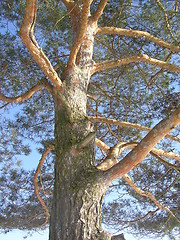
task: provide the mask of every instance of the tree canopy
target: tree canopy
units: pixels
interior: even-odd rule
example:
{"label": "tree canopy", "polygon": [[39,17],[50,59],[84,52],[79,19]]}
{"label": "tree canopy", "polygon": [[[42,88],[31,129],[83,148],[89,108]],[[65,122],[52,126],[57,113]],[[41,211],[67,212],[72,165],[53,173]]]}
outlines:
{"label": "tree canopy", "polygon": [[[1,118],[0,163],[1,168],[0,183],[0,227],[6,231],[16,228],[30,230],[47,226],[46,216],[50,213],[54,178],[54,101],[52,95],[54,85],[60,90],[63,82],[66,69],[73,63],[76,50],[74,43],[73,28],[70,15],[81,3],[86,18],[85,5],[88,1],[93,18],[98,20],[98,26],[95,35],[93,55],[93,66],[87,93],[87,106],[88,118],[94,125],[96,133],[95,145],[97,149],[95,153],[97,168],[105,171],[124,159],[127,154],[138,145],[157,123],[171,114],[179,114],[179,101],[180,97],[179,88],[180,33],[178,27],[180,23],[180,6],[179,1],[151,0],[113,0],[73,1],[39,0],[37,6],[36,23],[33,29],[41,56],[44,62],[41,66],[35,49],[28,49],[21,39],[23,38],[22,21],[27,6],[25,1],[0,1],[1,14],[0,19],[1,28],[0,37],[1,72],[0,95],[1,102],[0,111]],[[160,237],[167,235],[172,239],[178,239],[180,216],[179,178],[180,174],[179,127],[177,126],[158,143],[150,152],[145,159],[127,173],[111,183],[104,202],[102,212],[102,221],[106,227],[118,232],[129,231],[136,235],[146,235]],[[42,156],[36,169],[28,171],[22,168],[21,161],[21,156],[30,154],[33,145],[38,145],[38,151]],[[86,26],[86,21],[83,22],[80,34]]]}

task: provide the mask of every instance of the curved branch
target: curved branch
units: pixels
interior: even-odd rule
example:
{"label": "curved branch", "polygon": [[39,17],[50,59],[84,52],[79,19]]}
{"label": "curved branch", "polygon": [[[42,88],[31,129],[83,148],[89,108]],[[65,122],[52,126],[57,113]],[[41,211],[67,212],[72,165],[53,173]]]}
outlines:
{"label": "curved branch", "polygon": [[97,33],[98,34],[110,34],[123,36],[127,36],[137,38],[141,37],[146,39],[158,45],[168,49],[172,51],[173,52],[180,52],[180,48],[179,46],[175,46],[172,44],[166,42],[152,35],[147,32],[136,30],[131,30],[119,28],[113,27],[101,27],[103,28],[98,28]]}
{"label": "curved branch", "polygon": [[37,43],[34,34],[34,27],[36,18],[37,6],[37,0],[26,0],[25,14],[24,15],[21,28],[20,31],[20,36],[27,48],[33,58],[42,70],[51,81],[53,83],[54,87],[58,89],[58,90],[62,90],[62,82],[59,77],[57,73],[54,69],[49,60]]}
{"label": "curved branch", "polygon": [[178,42],[175,38],[171,30],[169,22],[166,11],[165,10],[162,4],[162,2],[161,4],[159,0],[156,0],[157,4],[161,9],[163,11],[164,17],[166,24],[166,26],[172,39],[176,42],[177,45],[178,43]]}
{"label": "curved branch", "polygon": [[144,191],[137,186],[127,174],[125,174],[124,176],[123,174],[123,179],[129,184],[131,188],[133,188],[135,192],[136,192],[142,196],[144,196],[148,198],[155,203],[155,204],[158,208],[158,209],[167,211],[171,216],[173,216],[180,224],[180,220],[178,219],[177,218],[170,209],[161,204],[155,197],[151,192],[148,192]]}
{"label": "curved branch", "polygon": [[[96,146],[102,150],[107,154],[107,157],[95,167],[103,171],[105,171],[109,169],[116,164],[117,164],[119,155],[126,149],[133,149],[139,144],[135,142],[121,142],[117,143],[114,147],[111,147],[111,148],[99,139],[96,138],[95,141]],[[167,152],[163,150],[155,148],[154,148],[150,151],[151,155],[152,155],[159,159],[162,162],[173,168],[179,169],[179,167],[164,160],[159,156],[162,156],[180,161],[180,157],[179,155],[172,152]]]}
{"label": "curved branch", "polygon": [[54,143],[53,143],[49,145],[43,154],[40,160],[34,176],[33,181],[35,189],[35,193],[42,206],[44,209],[46,216],[46,220],[45,225],[48,221],[49,217],[50,216],[49,211],[42,198],[40,197],[39,192],[38,180],[38,176],[42,167],[44,163],[44,161],[49,152],[53,149],[54,145]]}
{"label": "curved branch", "polygon": [[103,11],[108,1],[109,0],[101,0],[98,5],[97,8],[97,9],[93,15],[92,14],[91,19],[93,22],[97,22],[99,18],[100,18],[103,13]]}
{"label": "curved branch", "polygon": [[51,94],[52,92],[52,87],[51,85],[47,83],[42,83],[44,84],[40,84],[36,85],[30,89],[24,94],[17,97],[7,97],[0,92],[0,100],[2,100],[8,103],[13,103],[22,102],[28,99],[35,93],[39,90],[43,88],[43,87],[47,89]]}
{"label": "curved branch", "polygon": [[[114,120],[116,119],[111,119],[104,117],[98,117],[92,116],[88,116],[88,119],[93,122],[101,122],[110,124],[115,125],[117,125],[121,127],[126,127],[135,129],[139,129],[139,130],[148,132],[151,131],[151,128],[146,127],[139,124],[131,123],[122,121]],[[180,139],[176,137],[172,136],[169,134],[168,133],[165,137],[175,141],[180,142]]]}
{"label": "curved branch", "polygon": [[178,108],[167,117],[158,123],[141,141],[133,150],[129,153],[117,164],[108,170],[104,172],[104,176],[106,177],[107,181],[108,184],[122,176],[127,173],[141,162],[149,153],[154,147],[157,143],[158,143],[174,128],[179,124],[180,124],[180,108]]}
{"label": "curved branch", "polygon": [[109,69],[121,66],[122,65],[126,65],[132,63],[138,62],[142,62],[157,66],[158,67],[169,70],[170,71],[180,72],[180,67],[176,66],[177,65],[170,64],[166,62],[152,58],[145,54],[140,54],[142,55],[136,55],[127,57],[122,59],[116,60],[107,61],[99,63],[94,64],[94,66],[92,70],[91,71],[91,75],[95,73],[96,72],[101,71],[107,69]]}
{"label": "curved branch", "polygon": [[121,153],[129,146],[134,146],[134,143],[120,142],[118,142],[115,146],[110,148],[107,151],[107,147],[109,146],[105,145],[107,146],[106,148],[104,143],[103,146],[101,142],[101,147],[100,145],[100,141],[98,138],[98,142],[96,139],[95,143],[98,143],[102,150],[102,147],[105,148],[105,152],[107,153],[107,157],[101,162],[96,166],[99,169],[105,171],[109,169],[114,166],[114,165],[118,163],[118,158]]}
{"label": "curved branch", "polygon": [[69,60],[67,66],[70,67],[74,66],[76,61],[76,58],[82,42],[87,29],[88,21],[88,17],[90,12],[90,8],[91,0],[84,0],[83,7],[81,11],[82,14],[81,19],[79,32],[77,37],[75,41],[71,50]]}

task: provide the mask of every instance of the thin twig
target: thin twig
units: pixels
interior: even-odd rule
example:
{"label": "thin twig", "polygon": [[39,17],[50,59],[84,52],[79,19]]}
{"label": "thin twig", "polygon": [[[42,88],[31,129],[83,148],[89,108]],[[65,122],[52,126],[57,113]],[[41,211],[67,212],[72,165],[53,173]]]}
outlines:
{"label": "thin twig", "polygon": [[134,189],[134,191],[138,193],[139,195],[144,196],[148,198],[155,203],[155,204],[158,208],[158,209],[167,211],[171,216],[173,216],[180,224],[180,221],[173,213],[170,209],[166,207],[162,204],[160,203],[159,202],[151,192],[148,192],[141,189],[137,186],[127,174],[125,174],[124,176],[123,174],[123,178],[130,186],[130,187]]}
{"label": "thin twig", "polygon": [[166,11],[162,4],[159,0],[156,0],[157,3],[160,8],[163,12],[165,21],[166,22],[166,26],[171,37],[176,43],[178,46],[179,44],[177,40],[176,40],[171,30],[169,22]]}

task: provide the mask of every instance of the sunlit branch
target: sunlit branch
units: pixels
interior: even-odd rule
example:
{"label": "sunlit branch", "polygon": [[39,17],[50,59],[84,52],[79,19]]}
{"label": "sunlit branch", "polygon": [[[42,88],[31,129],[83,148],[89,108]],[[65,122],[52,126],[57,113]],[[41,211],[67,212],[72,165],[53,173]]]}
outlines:
{"label": "sunlit branch", "polygon": [[[119,155],[125,148],[129,146],[133,146],[133,143],[124,143],[124,142],[116,144],[117,145],[112,148],[110,148],[104,143],[101,140],[97,139],[96,138],[95,142],[97,146],[105,151],[108,155],[103,162],[97,165],[97,168],[104,171],[110,168],[117,163],[117,159]],[[137,193],[150,199],[155,203],[159,210],[164,210],[171,214],[172,216],[176,218],[179,223],[179,221],[172,212],[171,210],[159,203],[152,193],[144,191],[137,187],[135,183],[132,180],[127,174],[126,174],[122,176],[125,181],[130,185],[130,187],[134,189]],[[167,163],[169,166],[177,169],[177,166],[175,166],[163,160],[163,163]],[[153,150],[151,153],[153,154]]]}
{"label": "sunlit branch", "polygon": [[108,154],[110,147],[105,144],[104,142],[97,138],[96,137],[95,142],[96,146],[104,151],[105,151],[106,154]]}
{"label": "sunlit branch", "polygon": [[141,37],[147,40],[155,43],[156,44],[165,48],[167,48],[173,52],[180,52],[180,47],[178,46],[174,46],[174,45],[164,41],[152,35],[147,32],[136,30],[131,30],[119,28],[113,27],[101,27],[103,28],[99,28],[97,31],[98,34],[110,34],[123,36],[127,36],[137,38]]}
{"label": "sunlit branch", "polygon": [[87,29],[88,21],[88,17],[90,12],[90,8],[91,0],[84,0],[83,5],[83,7],[81,11],[81,18],[79,32],[77,37],[75,41],[71,50],[69,60],[67,65],[70,67],[74,65],[75,65],[77,55],[79,50],[85,34]]}
{"label": "sunlit branch", "polygon": [[131,188],[133,188],[135,192],[136,192],[142,196],[144,196],[148,198],[155,203],[155,204],[158,208],[158,209],[167,211],[171,216],[173,216],[180,224],[180,220],[178,219],[177,218],[170,209],[166,207],[157,200],[154,195],[150,192],[145,191],[139,188],[126,173],[124,176],[123,174],[123,179],[129,184]]}
{"label": "sunlit branch", "polygon": [[46,220],[45,224],[49,223],[48,222],[49,216],[50,216],[49,211],[42,198],[40,197],[39,192],[38,180],[38,176],[44,163],[44,161],[49,152],[53,149],[54,145],[54,143],[53,143],[49,145],[44,152],[40,160],[34,176],[33,181],[35,189],[35,193],[42,206],[44,209],[46,216]]}
{"label": "sunlit branch", "polygon": [[56,89],[61,90],[62,88],[62,82],[59,77],[57,73],[54,69],[49,60],[37,43],[34,34],[34,28],[36,19],[37,5],[37,0],[26,0],[25,14],[24,15],[21,28],[20,31],[20,36],[22,40],[26,46],[31,55],[42,70],[50,80],[53,84]]}
{"label": "sunlit branch", "polygon": [[64,4],[68,10],[68,11],[72,9],[73,8],[75,4],[74,1],[66,0],[61,0]]}
{"label": "sunlit branch", "polygon": [[151,152],[154,154],[168,158],[173,159],[179,161],[180,161],[180,156],[177,154],[173,152],[171,152],[165,151],[161,149],[153,148]]}
{"label": "sunlit branch", "polygon": [[[156,154],[152,151],[151,152],[150,151],[151,155],[158,159],[159,161],[167,165],[177,171],[178,171],[179,175],[180,173],[179,174],[180,166],[178,166],[174,164],[172,164],[164,160],[163,158]],[[180,155],[179,157],[179,162],[180,160]]]}
{"label": "sunlit branch", "polygon": [[91,70],[91,74],[93,74],[96,72],[117,67],[124,65],[126,65],[132,63],[138,62],[142,62],[157,66],[158,67],[169,70],[170,71],[180,72],[180,67],[177,66],[160,60],[152,58],[145,54],[140,54],[142,55],[136,55],[127,57],[122,59],[116,60],[107,61],[99,63],[94,64],[94,68]]}
{"label": "sunlit branch", "polygon": [[163,12],[165,21],[166,22],[166,26],[171,37],[176,43],[177,45],[178,43],[178,42],[175,38],[171,30],[169,22],[166,11],[165,10],[162,4],[162,2],[161,4],[159,0],[156,0],[157,4]]}
{"label": "sunlit branch", "polygon": [[96,139],[95,142],[95,144],[105,151],[107,153],[107,157],[101,162],[96,166],[99,169],[105,171],[109,169],[114,166],[114,165],[118,163],[118,159],[119,155],[123,152],[128,145],[134,145],[134,144],[130,142],[131,143],[122,142],[118,142],[115,146],[108,149],[108,146],[106,145],[101,141]]}
{"label": "sunlit branch", "polygon": [[43,84],[39,84],[35,86],[30,89],[24,94],[17,97],[7,97],[0,92],[0,100],[2,100],[8,103],[13,103],[22,102],[30,98],[31,98],[31,96],[39,90],[43,88],[47,89],[51,94],[52,92],[52,86],[48,83],[41,83]]}
{"label": "sunlit branch", "polygon": [[[126,149],[133,149],[139,144],[135,142],[118,142],[115,146],[110,148],[111,147],[107,146],[104,142],[103,143],[100,139],[96,138],[95,141],[96,146],[102,150],[107,154],[107,157],[101,162],[97,165],[97,168],[103,170],[103,171],[107,170],[113,166],[119,161],[117,160],[120,154]],[[164,160],[159,156],[165,156],[163,157],[174,159],[178,161],[180,161],[180,156],[177,154],[172,152],[168,152],[161,149],[153,148],[150,152],[151,154],[157,158],[162,162],[174,168],[179,169],[179,167]]]}
{"label": "sunlit branch", "polygon": [[101,0],[98,5],[97,8],[97,9],[93,15],[92,14],[91,19],[93,22],[97,22],[99,18],[100,18],[103,13],[103,11],[108,1],[109,0]]}
{"label": "sunlit branch", "polygon": [[[97,122],[106,123],[114,125],[117,125],[121,127],[126,127],[148,132],[151,131],[151,128],[146,127],[139,124],[132,123],[120,121],[114,119],[110,119],[105,117],[100,117],[88,116],[88,119],[93,122]],[[180,139],[176,137],[172,136],[169,134],[168,133],[166,137],[165,135],[165,137],[175,141],[180,142]]]}
{"label": "sunlit branch", "polygon": [[130,171],[142,161],[145,159],[145,158],[154,147],[161,140],[180,123],[180,108],[178,108],[168,116],[157,124],[141,141],[133,150],[124,157],[121,161],[111,168],[104,173],[107,173],[103,176],[106,176],[107,180],[108,184],[109,183],[119,178]]}

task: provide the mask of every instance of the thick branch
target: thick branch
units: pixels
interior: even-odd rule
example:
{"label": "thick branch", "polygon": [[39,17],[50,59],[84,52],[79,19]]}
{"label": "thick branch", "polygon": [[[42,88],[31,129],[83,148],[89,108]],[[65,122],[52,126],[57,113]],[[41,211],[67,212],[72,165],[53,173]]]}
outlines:
{"label": "thick branch", "polygon": [[26,46],[31,55],[37,63],[42,70],[51,81],[53,83],[54,87],[61,91],[62,87],[62,82],[47,57],[39,46],[34,36],[34,27],[36,18],[37,4],[37,0],[26,0],[26,4],[25,13],[23,18],[22,25],[20,31],[20,36],[22,40]]}
{"label": "thick branch", "polygon": [[43,88],[43,87],[47,89],[51,94],[52,92],[52,87],[51,85],[47,83],[42,83],[44,84],[39,84],[35,86],[30,89],[24,94],[17,97],[7,97],[0,92],[0,100],[2,100],[9,103],[13,103],[22,102],[28,99],[35,93],[39,90]]}
{"label": "thick branch", "polygon": [[103,13],[103,11],[108,1],[109,0],[101,0],[97,7],[97,9],[93,15],[92,14],[91,19],[93,22],[97,22],[99,18],[100,18]]}
{"label": "thick branch", "polygon": [[131,188],[133,188],[135,192],[136,192],[142,196],[144,196],[148,198],[153,201],[158,208],[158,209],[167,211],[170,215],[172,215],[179,223],[180,221],[180,220],[176,218],[176,217],[171,210],[160,203],[159,202],[151,192],[148,192],[144,191],[137,186],[127,174],[126,173],[123,177],[124,180],[129,184]]}
{"label": "thick branch", "polygon": [[45,151],[42,156],[40,160],[34,176],[33,181],[35,189],[35,193],[42,206],[44,209],[46,216],[46,220],[45,224],[47,224],[49,217],[50,216],[49,211],[42,198],[40,197],[39,192],[38,180],[38,176],[42,167],[44,163],[44,161],[49,152],[53,149],[54,145],[55,144],[50,144]]}
{"label": "thick branch", "polygon": [[[88,116],[88,119],[93,122],[98,122],[110,124],[115,125],[117,125],[121,127],[126,127],[135,129],[139,129],[139,130],[148,132],[151,131],[151,128],[146,127],[139,124],[132,123],[120,121],[114,119],[110,119],[105,117],[100,117]],[[176,137],[172,136],[169,134],[168,133],[165,137],[175,141],[180,142],[180,139]]]}
{"label": "thick branch", "polygon": [[127,173],[136,166],[146,157],[156,144],[160,142],[169,132],[179,124],[180,124],[180,108],[178,108],[172,113],[167,117],[155,126],[141,141],[138,145],[117,164],[110,169],[105,172],[105,175],[107,179],[107,182],[110,183],[115,180]]}
{"label": "thick branch", "polygon": [[113,27],[101,27],[103,28],[99,28],[97,32],[99,34],[110,34],[123,36],[127,36],[137,38],[141,37],[145,39],[155,43],[156,44],[165,48],[167,48],[173,52],[180,52],[180,47],[178,46],[174,46],[174,45],[164,41],[152,35],[147,32],[136,30],[131,30],[119,28]]}
{"label": "thick branch", "polygon": [[68,67],[75,65],[77,55],[79,50],[85,34],[87,29],[88,21],[88,17],[90,12],[90,8],[91,0],[84,0],[83,7],[81,11],[81,19],[79,32],[77,37],[71,50],[69,59],[68,63]]}
{"label": "thick branch", "polygon": [[74,1],[65,0],[61,0],[64,4],[68,10],[69,11],[73,8],[75,4]]}
{"label": "thick branch", "polygon": [[158,67],[169,70],[170,71],[180,72],[180,67],[176,66],[177,65],[170,64],[166,62],[152,58],[145,54],[140,54],[142,55],[137,55],[131,56],[121,59],[117,60],[107,61],[95,64],[93,70],[92,68],[91,74],[93,74],[96,72],[101,71],[107,69],[109,69],[121,66],[122,65],[126,65],[132,63],[138,62],[142,62],[157,66]]}

